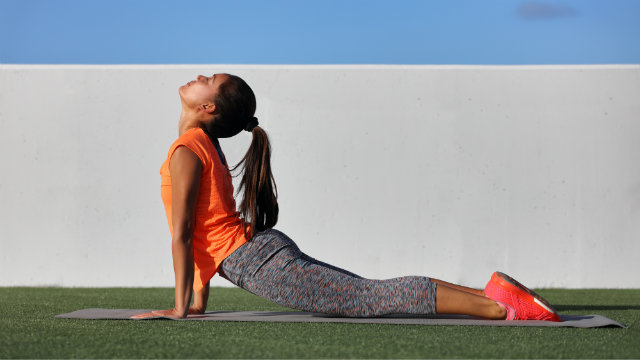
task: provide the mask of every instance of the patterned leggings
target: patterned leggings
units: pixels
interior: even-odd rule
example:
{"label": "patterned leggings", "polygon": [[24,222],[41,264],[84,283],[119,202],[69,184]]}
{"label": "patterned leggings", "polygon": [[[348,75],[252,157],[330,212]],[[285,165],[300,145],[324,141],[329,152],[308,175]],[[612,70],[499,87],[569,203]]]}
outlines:
{"label": "patterned leggings", "polygon": [[296,244],[286,234],[274,229],[269,229],[258,233],[224,260],[219,269],[220,275],[240,287],[254,294],[284,306],[308,312],[317,312],[340,316],[359,317],[371,317],[397,313],[408,314],[435,314],[435,304],[436,284],[426,277],[418,276],[410,276],[384,280],[374,280],[363,278],[350,272],[316,260],[302,253]]}

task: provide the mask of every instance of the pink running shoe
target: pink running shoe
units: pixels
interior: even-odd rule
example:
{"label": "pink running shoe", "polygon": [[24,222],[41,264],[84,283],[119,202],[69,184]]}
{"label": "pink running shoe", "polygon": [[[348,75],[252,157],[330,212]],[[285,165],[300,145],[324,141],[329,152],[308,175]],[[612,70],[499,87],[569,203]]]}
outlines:
{"label": "pink running shoe", "polygon": [[495,272],[486,286],[484,290],[486,296],[495,301],[501,302],[514,308],[516,313],[514,320],[542,320],[560,322],[562,321],[553,307],[543,298],[514,279],[503,273],[499,272]]}

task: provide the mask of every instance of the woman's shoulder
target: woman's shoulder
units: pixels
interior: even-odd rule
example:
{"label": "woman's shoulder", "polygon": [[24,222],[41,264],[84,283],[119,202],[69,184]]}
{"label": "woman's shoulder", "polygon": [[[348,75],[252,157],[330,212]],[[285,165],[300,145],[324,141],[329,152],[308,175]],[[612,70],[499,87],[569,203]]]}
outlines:
{"label": "woman's shoulder", "polygon": [[197,142],[206,143],[210,142],[208,136],[202,128],[196,127],[188,130],[183,133],[174,143],[193,142]]}
{"label": "woman's shoulder", "polygon": [[184,132],[172,145],[170,151],[170,155],[180,146],[184,146],[188,148],[196,154],[200,158],[203,163],[206,163],[210,158],[211,149],[212,145],[207,134],[200,128],[193,128]]}
{"label": "woman's shoulder", "polygon": [[208,136],[203,129],[199,128],[191,128],[178,137],[174,142],[172,147],[176,147],[182,145],[193,145],[201,147],[206,149],[213,146]]}

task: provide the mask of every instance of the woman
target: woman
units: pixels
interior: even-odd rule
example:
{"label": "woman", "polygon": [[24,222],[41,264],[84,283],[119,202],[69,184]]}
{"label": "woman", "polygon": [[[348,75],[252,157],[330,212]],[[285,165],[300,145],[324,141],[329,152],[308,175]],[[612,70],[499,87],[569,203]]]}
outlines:
{"label": "woman", "polygon": [[[253,91],[240,77],[227,74],[216,74],[209,77],[201,75],[179,88],[182,108],[179,124],[179,137],[170,148],[167,158],[161,168],[162,195],[172,236],[172,251],[175,276],[175,308],[139,315],[134,318],[165,316],[173,318],[184,318],[189,314],[205,313],[209,292],[209,282],[216,272],[236,285],[262,297],[285,306],[305,311],[319,312],[341,316],[366,317],[395,313],[416,314],[466,314],[491,319],[540,319],[560,321],[554,310],[540,297],[504,274],[495,273],[484,291],[469,288],[426,277],[411,276],[385,280],[370,280],[316,260],[302,253],[293,241],[280,231],[273,229],[278,219],[277,191],[270,167],[270,147],[268,138],[255,117],[256,101]],[[243,130],[252,132],[253,140],[245,156],[232,170],[243,164],[243,175],[240,185],[244,195],[237,212],[230,171],[217,139],[236,135]],[[192,287],[195,298],[191,307]]]}

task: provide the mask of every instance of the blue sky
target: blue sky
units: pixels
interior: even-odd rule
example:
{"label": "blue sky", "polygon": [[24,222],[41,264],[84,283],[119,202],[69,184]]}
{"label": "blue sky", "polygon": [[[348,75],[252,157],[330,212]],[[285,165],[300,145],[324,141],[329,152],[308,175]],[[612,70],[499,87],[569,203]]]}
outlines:
{"label": "blue sky", "polygon": [[244,1],[81,0],[0,0],[0,63],[27,64],[406,64],[640,64],[640,0],[576,0],[554,1],[486,0],[251,0]]}

